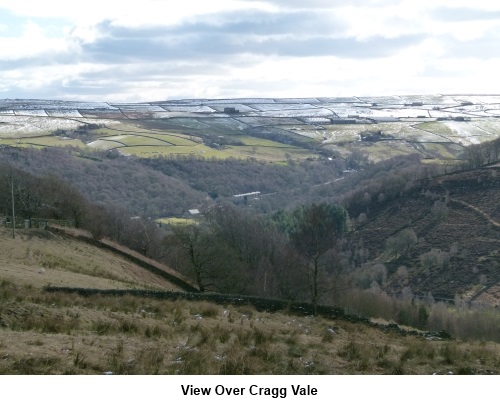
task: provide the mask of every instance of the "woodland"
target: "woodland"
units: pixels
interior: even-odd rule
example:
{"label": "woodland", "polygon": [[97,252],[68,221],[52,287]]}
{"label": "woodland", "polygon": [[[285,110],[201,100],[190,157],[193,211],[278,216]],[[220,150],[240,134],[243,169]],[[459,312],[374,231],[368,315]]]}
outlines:
{"label": "woodland", "polygon": [[[485,214],[489,202],[485,200],[481,220],[474,218],[466,197],[488,190],[494,193],[498,183],[494,163],[498,161],[500,150],[498,140],[465,148],[461,163],[454,166],[434,165],[422,161],[419,155],[400,156],[373,164],[362,153],[354,152],[346,159],[321,159],[289,162],[285,165],[264,163],[253,159],[209,159],[185,157],[147,159],[108,152],[91,152],[73,148],[22,149],[9,147],[0,148],[0,213],[7,224],[11,219],[11,206],[15,205],[17,221],[39,218],[70,221],[72,226],[89,231],[95,239],[109,239],[165,264],[193,280],[201,292],[253,295],[322,304],[339,305],[356,314],[384,317],[419,328],[450,329],[462,336],[473,333],[469,318],[457,322],[447,306],[475,308],[488,320],[477,334],[498,339],[498,315],[490,303],[478,299],[481,291],[494,288],[499,281],[496,245],[484,241],[498,239],[495,205]],[[159,225],[155,219],[169,216],[186,218],[185,225]],[[457,236],[462,226],[468,227],[475,239],[469,240],[470,235]],[[260,191],[258,197],[242,198],[234,195]],[[462,222],[451,228],[446,225],[458,216]],[[191,218],[188,210],[194,207],[202,214]],[[472,182],[467,183],[467,173],[475,173]],[[469,218],[458,211],[468,209]]]}

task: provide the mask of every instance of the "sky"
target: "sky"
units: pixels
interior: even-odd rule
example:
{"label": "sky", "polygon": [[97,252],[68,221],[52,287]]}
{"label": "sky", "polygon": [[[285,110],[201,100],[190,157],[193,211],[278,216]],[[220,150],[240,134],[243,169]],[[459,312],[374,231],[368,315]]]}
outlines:
{"label": "sky", "polygon": [[87,0],[83,2],[52,0],[0,0],[0,98],[24,98],[124,102],[142,102],[192,98],[313,97],[372,96],[426,94],[500,94],[500,2],[493,0],[164,0]]}

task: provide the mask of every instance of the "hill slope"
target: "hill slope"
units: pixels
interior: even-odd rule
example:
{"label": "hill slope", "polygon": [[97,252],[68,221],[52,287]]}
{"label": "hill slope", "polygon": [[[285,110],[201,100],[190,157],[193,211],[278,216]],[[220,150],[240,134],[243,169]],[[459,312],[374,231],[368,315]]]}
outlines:
{"label": "hill slope", "polygon": [[55,286],[106,289],[147,289],[180,291],[181,289],[167,280],[124,258],[124,257],[68,236],[40,230],[18,230],[16,239],[12,239],[12,234],[10,230],[0,226],[0,244],[2,252],[0,256],[0,278],[21,285],[29,285],[39,288],[49,285]]}
{"label": "hill slope", "polygon": [[439,338],[440,334],[422,336],[405,333],[393,325],[382,327],[367,323],[356,317],[331,316],[302,316],[287,310],[265,312],[256,310],[241,296],[231,304],[215,304],[210,302],[160,299],[152,296],[112,295],[95,294],[83,296],[65,292],[51,292],[41,288],[48,285],[103,289],[133,289],[178,290],[174,285],[115,254],[64,234],[35,230],[19,230],[16,239],[12,239],[9,230],[0,228],[0,289],[0,374],[307,374],[426,374],[437,373],[496,374],[500,371],[499,345],[495,343],[481,344],[458,342]]}
{"label": "hill slope", "polygon": [[[389,288],[399,291],[405,287],[410,287],[414,293],[421,295],[431,292],[435,297],[453,299],[455,294],[496,305],[500,304],[500,297],[497,287],[500,281],[500,207],[499,203],[500,189],[500,167],[487,167],[481,169],[442,176],[423,182],[397,199],[371,204],[365,213],[367,221],[358,225],[354,238],[370,252],[370,259],[385,264],[389,275]],[[352,212],[353,217],[361,212]]]}
{"label": "hill slope", "polygon": [[318,316],[299,316],[283,311],[274,313],[260,312],[248,305],[217,305],[205,302],[159,300],[149,297],[82,296],[60,292],[52,293],[31,288],[23,288],[4,281],[0,283],[2,302],[0,309],[0,374],[302,374],[498,374],[500,369],[499,345],[495,343],[468,343],[404,334],[396,327],[378,328],[341,319],[331,319]]}

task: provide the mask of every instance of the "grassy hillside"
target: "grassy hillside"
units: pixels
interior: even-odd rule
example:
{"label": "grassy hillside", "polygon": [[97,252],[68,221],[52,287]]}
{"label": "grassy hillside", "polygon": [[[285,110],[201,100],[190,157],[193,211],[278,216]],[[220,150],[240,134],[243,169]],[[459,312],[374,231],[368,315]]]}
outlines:
{"label": "grassy hillside", "polygon": [[13,240],[8,229],[0,228],[1,259],[0,263],[0,374],[315,374],[496,374],[500,372],[500,345],[493,343],[472,343],[404,333],[395,326],[378,327],[337,317],[303,316],[287,310],[259,311],[241,299],[243,305],[160,299],[151,297],[94,295],[84,296],[63,292],[49,292],[42,288],[49,285],[102,289],[132,289],[177,290],[175,286],[117,255],[73,238],[40,230],[20,230]]}
{"label": "grassy hillside", "polygon": [[320,316],[297,316],[283,311],[276,313],[260,312],[249,306],[220,305],[204,302],[172,301],[133,297],[85,297],[64,293],[50,293],[1,281],[0,286],[2,305],[0,312],[0,373],[11,374],[278,374],[498,374],[500,369],[500,349],[498,344],[490,343],[477,344],[408,335],[402,335],[397,328],[382,329],[338,319],[327,319]]}
{"label": "grassy hillside", "polygon": [[0,257],[0,279],[19,285],[29,285],[35,288],[41,288],[49,285],[53,286],[107,289],[146,289],[179,291],[180,289],[163,278],[158,276],[120,256],[78,240],[42,230],[18,230],[16,239],[13,239],[11,230],[0,226],[0,244],[2,253]]}

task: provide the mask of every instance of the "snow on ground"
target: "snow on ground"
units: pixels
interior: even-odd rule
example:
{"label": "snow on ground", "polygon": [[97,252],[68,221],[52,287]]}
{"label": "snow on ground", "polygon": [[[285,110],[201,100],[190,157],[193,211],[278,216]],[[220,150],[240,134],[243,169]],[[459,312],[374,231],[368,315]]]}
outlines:
{"label": "snow on ground", "polygon": [[229,129],[237,131],[241,131],[248,127],[248,124],[242,122],[236,119],[230,118],[209,118],[207,119],[199,119],[199,121],[209,125],[214,128],[221,127],[225,129]]}
{"label": "snow on ground", "polygon": [[377,109],[370,109],[371,113],[370,117],[388,117],[407,118],[411,118],[424,117],[429,118],[429,114],[427,110],[414,108],[408,107],[410,108],[399,108],[401,109],[393,108],[389,109],[385,108]]}
{"label": "snow on ground", "polygon": [[162,111],[176,112],[181,112],[202,113],[213,113],[217,111],[215,110],[209,106],[202,105],[198,106],[181,106],[177,105],[173,106],[169,105],[162,105]]}
{"label": "snow on ground", "polygon": [[404,102],[401,97],[397,96],[381,96],[379,97],[359,97],[359,100],[366,103],[370,103],[379,105],[392,104],[404,104]]}
{"label": "snow on ground", "polygon": [[360,115],[358,110],[352,107],[353,106],[349,106],[338,104],[340,105],[324,105],[324,108],[327,108],[339,117],[342,118],[346,118],[350,115]]}
{"label": "snow on ground", "polygon": [[443,111],[452,112],[460,115],[471,116],[486,116],[484,117],[495,115],[491,112],[491,108],[500,107],[497,105],[491,105],[493,106],[477,104],[475,105],[466,105],[451,107],[441,110]]}
{"label": "snow on ground", "polygon": [[[397,136],[408,137],[415,142],[439,142],[439,137],[411,127],[425,120],[414,119],[419,117],[444,118],[471,117],[473,121],[440,121],[454,132],[453,140],[463,138],[464,143],[475,143],[489,139],[500,132],[500,121],[488,117],[500,115],[500,95],[434,95],[370,97],[341,97],[270,99],[255,98],[241,99],[203,99],[164,101],[137,104],[129,103],[74,102],[43,100],[0,100],[0,135],[15,138],[24,135],[47,133],[56,129],[74,129],[83,123],[114,124],[124,117],[121,111],[132,117],[168,118],[172,124],[199,129],[217,128],[239,130],[247,126],[269,126],[300,125],[307,121],[332,127],[336,136],[351,136],[363,130],[362,119],[387,122],[372,126]],[[328,125],[328,119],[336,117],[345,118],[356,118],[358,124],[341,127]],[[323,138],[324,133],[311,127],[310,131],[296,131],[306,136]],[[233,107],[240,111],[235,115],[222,113],[225,107]],[[412,102],[422,104],[411,106]]]}
{"label": "snow on ground", "polygon": [[232,104],[236,102],[242,104],[265,104],[274,103],[276,99],[266,98],[238,98],[236,99],[219,99],[221,100],[215,99],[207,100],[203,104],[207,105],[216,104]]}
{"label": "snow on ground", "polygon": [[138,104],[112,104],[112,107],[119,109],[125,113],[130,112],[136,112],[140,113],[149,112],[163,112],[165,111],[162,107],[158,105]]}
{"label": "snow on ground", "polygon": [[431,118],[453,118],[467,116],[467,114],[454,112],[447,109],[446,110],[442,109],[444,110],[429,110],[429,114]]}
{"label": "snow on ground", "polygon": [[71,120],[45,117],[29,116],[2,116],[1,120],[8,125],[0,125],[0,133],[5,134],[11,133],[15,135],[45,132],[58,129],[74,129],[82,123]]}
{"label": "snow on ground", "polygon": [[275,99],[273,100],[277,103],[286,104],[315,104],[320,102],[317,98],[281,98],[279,99]]}
{"label": "snow on ground", "polygon": [[320,97],[322,98],[317,98],[318,101],[322,103],[356,103],[361,101],[358,97]]}
{"label": "snow on ground", "polygon": [[[453,97],[445,95],[420,95],[422,96],[418,96],[418,100],[413,100],[416,101],[420,101],[424,104],[428,105],[433,104],[437,104],[442,105],[444,104],[455,105],[457,104]],[[400,97],[406,102],[411,102],[408,100],[406,100],[404,96]]]}
{"label": "snow on ground", "polygon": [[[251,112],[256,112],[260,111],[256,109],[251,107],[244,104],[233,104],[229,107],[233,107],[242,113]],[[218,112],[223,112],[225,107],[226,108],[229,106],[226,104],[220,104],[222,105],[214,104],[210,104],[210,105],[206,107],[209,107]]]}
{"label": "snow on ground", "polygon": [[345,124],[324,126],[324,131],[319,131],[307,129],[295,132],[301,135],[312,137],[325,137],[332,141],[350,141],[359,140],[359,133],[366,131],[381,130],[384,134],[393,136],[394,138],[414,142],[446,142],[446,139],[438,135],[413,127],[414,123],[398,122],[393,123],[367,124],[357,124],[353,125]]}
{"label": "snow on ground", "polygon": [[55,100],[47,100],[11,99],[0,100],[0,108],[7,108],[17,110],[55,110],[68,109],[72,110],[79,109],[116,109],[107,103],[101,102],[79,102]]}
{"label": "snow on ground", "polygon": [[[206,113],[192,112],[167,111],[162,112],[156,112],[152,113],[153,119],[174,118],[195,118],[206,117],[207,115]],[[220,117],[227,117],[227,115],[221,114],[217,115]]]}
{"label": "snow on ground", "polygon": [[277,103],[272,104],[250,104],[247,105],[255,110],[263,112],[274,111],[300,110],[316,108],[316,107],[310,104],[293,104]]}
{"label": "snow on ground", "polygon": [[46,110],[46,113],[51,117],[66,117],[79,118],[83,118],[83,117],[78,110]]}
{"label": "snow on ground", "polygon": [[472,122],[472,124],[479,128],[480,128],[494,136],[498,136],[499,133],[500,135],[500,121],[497,119],[480,119],[482,120],[477,120]]}
{"label": "snow on ground", "polygon": [[456,104],[469,103],[477,103],[477,99],[475,97],[468,95],[453,95],[452,97]]}
{"label": "snow on ground", "polygon": [[263,104],[274,103],[274,99],[268,98],[237,98],[233,99],[196,99],[176,100],[157,102],[153,104],[159,104],[165,107],[169,108],[173,106],[184,105],[190,105],[194,106],[218,104],[231,104],[231,105],[236,103],[241,104]]}
{"label": "snow on ground", "polygon": [[306,123],[319,125],[324,124],[330,124],[330,118],[324,117],[306,117],[303,119]]}
{"label": "snow on ground", "polygon": [[28,116],[43,117],[47,117],[45,110],[31,110],[25,109],[27,110],[16,110],[15,113],[16,115],[21,116]]}
{"label": "snow on ground", "polygon": [[0,135],[4,136],[11,135],[16,138],[20,135],[37,135],[37,134],[50,132],[59,129],[75,129],[84,123],[93,124],[99,124],[106,125],[119,124],[119,121],[100,119],[94,119],[82,118],[77,120],[60,118],[29,116],[13,116],[8,115],[0,117],[1,124],[0,127]]}
{"label": "snow on ground", "polygon": [[246,116],[242,117],[237,117],[238,120],[252,126],[258,127],[259,126],[269,126],[290,125],[299,125],[303,123],[299,120],[294,118],[284,117],[263,117],[257,116],[253,117]]}
{"label": "snow on ground", "polygon": [[475,102],[486,104],[500,104],[500,95],[476,95],[472,98],[477,101]]}
{"label": "snow on ground", "polygon": [[448,126],[457,136],[461,138],[466,142],[472,144],[478,144],[486,140],[489,140],[492,136],[491,134],[475,126],[470,122],[464,122],[448,121],[443,124]]}
{"label": "snow on ground", "polygon": [[273,111],[269,111],[261,112],[258,116],[267,117],[288,117],[292,118],[297,117],[319,117],[323,116],[332,117],[333,115],[332,111],[328,109],[320,108],[313,108],[311,109],[284,110]]}

